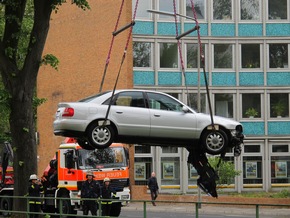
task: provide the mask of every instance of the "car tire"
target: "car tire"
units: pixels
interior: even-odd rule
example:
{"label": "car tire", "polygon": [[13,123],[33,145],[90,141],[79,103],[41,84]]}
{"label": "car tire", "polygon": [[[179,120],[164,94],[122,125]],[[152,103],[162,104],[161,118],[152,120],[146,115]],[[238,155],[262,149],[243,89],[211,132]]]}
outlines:
{"label": "car tire", "polygon": [[98,123],[97,122],[93,122],[88,128],[87,133],[87,137],[90,144],[90,145],[96,149],[103,149],[108,147],[113,143],[115,135],[115,132],[112,126],[108,125],[98,125]]}
{"label": "car tire", "polygon": [[78,138],[77,141],[78,143],[83,149],[88,150],[94,150],[95,148],[91,145],[90,144],[87,140],[80,138]]}
{"label": "car tire", "polygon": [[223,130],[219,129],[221,130],[207,130],[203,133],[202,138],[201,137],[203,147],[208,154],[214,155],[221,154],[226,150],[228,143],[228,138],[226,134]]}

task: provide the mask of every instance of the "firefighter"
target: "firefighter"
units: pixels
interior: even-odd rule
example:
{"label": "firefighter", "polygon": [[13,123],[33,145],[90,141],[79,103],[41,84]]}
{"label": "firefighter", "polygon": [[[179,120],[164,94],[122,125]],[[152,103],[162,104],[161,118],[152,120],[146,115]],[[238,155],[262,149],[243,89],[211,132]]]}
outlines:
{"label": "firefighter", "polygon": [[113,202],[109,200],[108,199],[112,199],[113,195],[114,197],[116,193],[114,189],[111,187],[110,180],[108,177],[105,177],[103,182],[103,186],[101,190],[101,195],[102,199],[107,199],[107,200],[102,200],[101,205],[102,203],[102,216],[110,216],[111,207],[112,203]]}
{"label": "firefighter", "polygon": [[[33,197],[40,197],[38,198],[30,198],[29,201],[29,212],[37,212],[39,213],[41,210],[41,204],[40,195],[43,191],[43,187],[41,182],[38,178],[36,174],[31,174],[29,180],[30,184],[28,188],[28,196]],[[36,218],[37,218],[40,216],[37,214],[30,214],[29,217]]]}
{"label": "firefighter", "polygon": [[94,175],[92,171],[88,171],[86,176],[87,180],[83,182],[81,192],[81,198],[90,198],[95,199],[95,200],[84,200],[83,203],[83,215],[88,215],[88,213],[90,210],[92,215],[97,215],[97,211],[98,205],[96,201],[97,197],[98,199],[100,196],[100,186],[98,182],[94,180]]}

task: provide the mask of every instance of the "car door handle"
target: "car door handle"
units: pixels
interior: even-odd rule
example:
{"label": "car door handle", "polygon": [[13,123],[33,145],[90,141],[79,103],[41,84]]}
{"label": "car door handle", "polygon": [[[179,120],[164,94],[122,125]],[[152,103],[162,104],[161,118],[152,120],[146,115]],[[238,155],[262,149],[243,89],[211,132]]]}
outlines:
{"label": "car door handle", "polygon": [[122,111],[116,111],[117,114],[122,114],[124,112]]}
{"label": "car door handle", "polygon": [[162,115],[158,114],[154,114],[155,117],[160,117]]}

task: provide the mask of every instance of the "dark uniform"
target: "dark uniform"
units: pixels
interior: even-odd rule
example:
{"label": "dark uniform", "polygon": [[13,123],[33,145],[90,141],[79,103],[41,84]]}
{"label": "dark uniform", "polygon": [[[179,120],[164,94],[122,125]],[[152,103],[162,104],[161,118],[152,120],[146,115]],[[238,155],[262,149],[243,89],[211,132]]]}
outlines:
{"label": "dark uniform", "polygon": [[[28,196],[33,197],[39,197],[37,198],[29,198],[29,211],[32,212],[40,212],[41,210],[41,202],[40,195],[43,191],[44,190],[42,185],[38,180],[36,175],[31,175],[30,178],[31,183],[28,188]],[[29,217],[34,218],[36,218],[40,216],[37,214],[30,214]]]}
{"label": "dark uniform", "polygon": [[[112,196],[116,194],[115,190],[111,187],[110,183],[109,185],[110,179],[105,177],[103,187],[101,189],[101,193],[102,199],[112,199]],[[102,203],[102,216],[110,216],[111,209],[112,203],[112,201],[108,200],[102,200],[101,205]]]}
{"label": "dark uniform", "polygon": [[[148,180],[148,186],[150,190],[151,195],[151,199],[152,201],[156,200],[156,199],[158,196],[158,192],[159,188],[156,177],[155,178],[155,174],[154,171],[151,175],[151,176]],[[152,202],[153,205],[156,206],[155,202]]]}
{"label": "dark uniform", "polygon": [[[96,199],[100,197],[100,186],[98,182],[94,180],[88,181],[90,180],[87,180],[83,182],[81,192],[81,198],[89,198]],[[92,215],[97,215],[97,209],[98,205],[96,201],[97,200],[84,200],[83,204],[84,208],[83,209],[83,213],[84,215],[88,215],[88,212],[91,211]]]}

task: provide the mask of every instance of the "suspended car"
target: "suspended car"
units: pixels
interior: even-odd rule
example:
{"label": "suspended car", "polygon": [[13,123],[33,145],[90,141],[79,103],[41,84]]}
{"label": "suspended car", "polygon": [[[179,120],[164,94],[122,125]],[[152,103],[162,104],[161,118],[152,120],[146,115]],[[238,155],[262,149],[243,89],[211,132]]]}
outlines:
{"label": "suspended car", "polygon": [[77,138],[79,144],[87,149],[104,148],[108,147],[114,142],[146,145],[165,146],[192,147],[214,155],[223,153],[227,148],[231,148],[241,144],[243,140],[243,126],[238,122],[230,119],[217,116],[213,116],[213,124],[210,115],[196,112],[191,108],[168,94],[155,91],[130,89],[132,90],[116,90],[112,98],[112,91],[103,92],[96,95],[83,99],[78,102],[67,102],[59,103],[54,122],[54,134],[58,136],[72,137]]}

